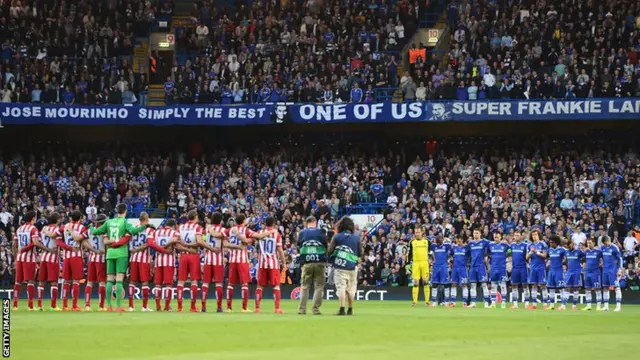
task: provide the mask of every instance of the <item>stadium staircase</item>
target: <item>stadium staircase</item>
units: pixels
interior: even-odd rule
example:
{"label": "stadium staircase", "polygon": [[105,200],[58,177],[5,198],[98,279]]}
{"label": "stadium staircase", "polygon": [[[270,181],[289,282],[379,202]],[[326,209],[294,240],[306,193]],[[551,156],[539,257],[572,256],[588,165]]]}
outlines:
{"label": "stadium staircase", "polygon": [[148,79],[149,71],[149,42],[148,38],[139,38],[137,41],[138,43],[134,50],[133,66],[134,72],[137,72],[141,74],[146,74]]}
{"label": "stadium staircase", "polygon": [[[165,94],[163,85],[157,84],[153,84],[149,86],[148,101],[148,106],[165,106]],[[194,26],[189,16],[187,15],[174,15],[171,20],[171,27],[168,33],[175,34],[176,38],[177,38],[182,28]],[[136,47],[135,52],[134,65],[137,69],[136,61],[140,64],[145,64],[145,71],[148,75],[148,42],[144,43],[145,48],[140,50]],[[143,59],[137,55],[142,54],[146,54]],[[177,48],[173,55],[177,57]],[[182,12],[188,12],[188,8],[186,10]],[[161,215],[164,216],[164,211]]]}
{"label": "stadium staircase", "polygon": [[165,99],[164,86],[159,84],[149,84],[148,101],[148,106],[166,106]]}

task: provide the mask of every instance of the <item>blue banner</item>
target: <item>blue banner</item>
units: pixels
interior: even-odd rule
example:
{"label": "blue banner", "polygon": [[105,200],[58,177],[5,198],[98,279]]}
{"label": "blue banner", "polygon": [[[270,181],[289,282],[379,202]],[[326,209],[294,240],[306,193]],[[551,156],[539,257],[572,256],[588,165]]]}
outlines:
{"label": "blue banner", "polygon": [[53,124],[80,125],[210,125],[227,126],[293,123],[354,123],[476,121],[578,120],[640,119],[640,98],[629,99],[604,99],[525,101],[464,101],[436,102],[341,104],[286,104],[282,103],[253,105],[180,105],[161,107],[111,106],[77,106],[20,104],[0,103],[0,122],[4,125]]}

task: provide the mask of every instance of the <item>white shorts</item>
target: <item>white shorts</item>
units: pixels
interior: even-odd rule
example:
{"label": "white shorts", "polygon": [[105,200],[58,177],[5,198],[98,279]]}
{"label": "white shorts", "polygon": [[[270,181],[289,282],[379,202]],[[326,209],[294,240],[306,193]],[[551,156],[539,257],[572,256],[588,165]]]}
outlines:
{"label": "white shorts", "polygon": [[357,270],[350,270],[334,269],[334,280],[337,292],[340,293],[344,291],[352,297],[350,298],[355,298],[356,293],[357,289]]}

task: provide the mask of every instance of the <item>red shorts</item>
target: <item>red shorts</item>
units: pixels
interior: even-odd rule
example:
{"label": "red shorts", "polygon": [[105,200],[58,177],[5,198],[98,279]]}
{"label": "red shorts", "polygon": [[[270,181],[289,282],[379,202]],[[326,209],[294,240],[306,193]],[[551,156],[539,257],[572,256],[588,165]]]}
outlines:
{"label": "red shorts", "polygon": [[249,270],[249,263],[229,263],[229,285],[234,285],[239,283],[242,284],[248,284],[251,280]]}
{"label": "red shorts", "polygon": [[200,280],[201,275],[201,271],[200,256],[197,254],[182,254],[179,261],[178,277],[178,281],[186,281],[189,274],[190,281],[196,281]]}
{"label": "red shorts", "polygon": [[88,274],[87,278],[88,282],[106,282],[106,263],[94,262],[89,262],[88,267]]}
{"label": "red shorts", "polygon": [[16,283],[28,281],[36,281],[36,262],[30,262],[16,261]]}
{"label": "red shorts", "polygon": [[224,279],[224,265],[204,265],[203,283],[208,284],[213,281],[218,284],[222,284]]}
{"label": "red shorts", "polygon": [[63,265],[63,279],[67,281],[76,280],[81,280],[84,278],[83,265],[83,259],[80,257],[71,257],[73,258],[68,258],[64,260]]}
{"label": "red shorts", "polygon": [[142,282],[146,282],[150,281],[151,277],[150,270],[150,264],[141,262],[131,262],[130,265],[130,282],[133,283]]}
{"label": "red shorts", "polygon": [[155,267],[154,274],[154,285],[172,285],[174,280],[175,267],[171,266],[163,266],[161,267]]}
{"label": "red shorts", "polygon": [[274,287],[280,285],[281,275],[279,269],[265,269],[261,268],[258,270],[257,281],[259,286],[263,287],[268,286],[272,286]]}
{"label": "red shorts", "polygon": [[39,267],[39,271],[38,280],[42,282],[46,281],[54,283],[57,283],[59,277],[60,267],[58,262],[41,262]]}

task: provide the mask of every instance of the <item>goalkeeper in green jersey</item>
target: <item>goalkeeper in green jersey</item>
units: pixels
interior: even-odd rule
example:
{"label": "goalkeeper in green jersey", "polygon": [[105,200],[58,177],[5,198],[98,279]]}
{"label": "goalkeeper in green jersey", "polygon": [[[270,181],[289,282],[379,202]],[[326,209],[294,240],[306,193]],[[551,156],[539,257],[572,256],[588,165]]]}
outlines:
{"label": "goalkeeper in green jersey", "polygon": [[115,281],[116,289],[116,307],[115,311],[120,312],[126,311],[121,305],[122,297],[124,290],[123,285],[123,281],[128,269],[128,262],[129,256],[127,244],[131,237],[144,230],[147,226],[134,227],[126,220],[127,210],[126,204],[121,204],[116,205],[117,217],[107,221],[99,227],[90,229],[91,235],[99,235],[106,234],[107,238],[104,243],[107,248],[106,253],[106,262],[107,280],[106,287],[108,294],[106,298],[107,302],[107,311],[113,311],[110,293]]}

